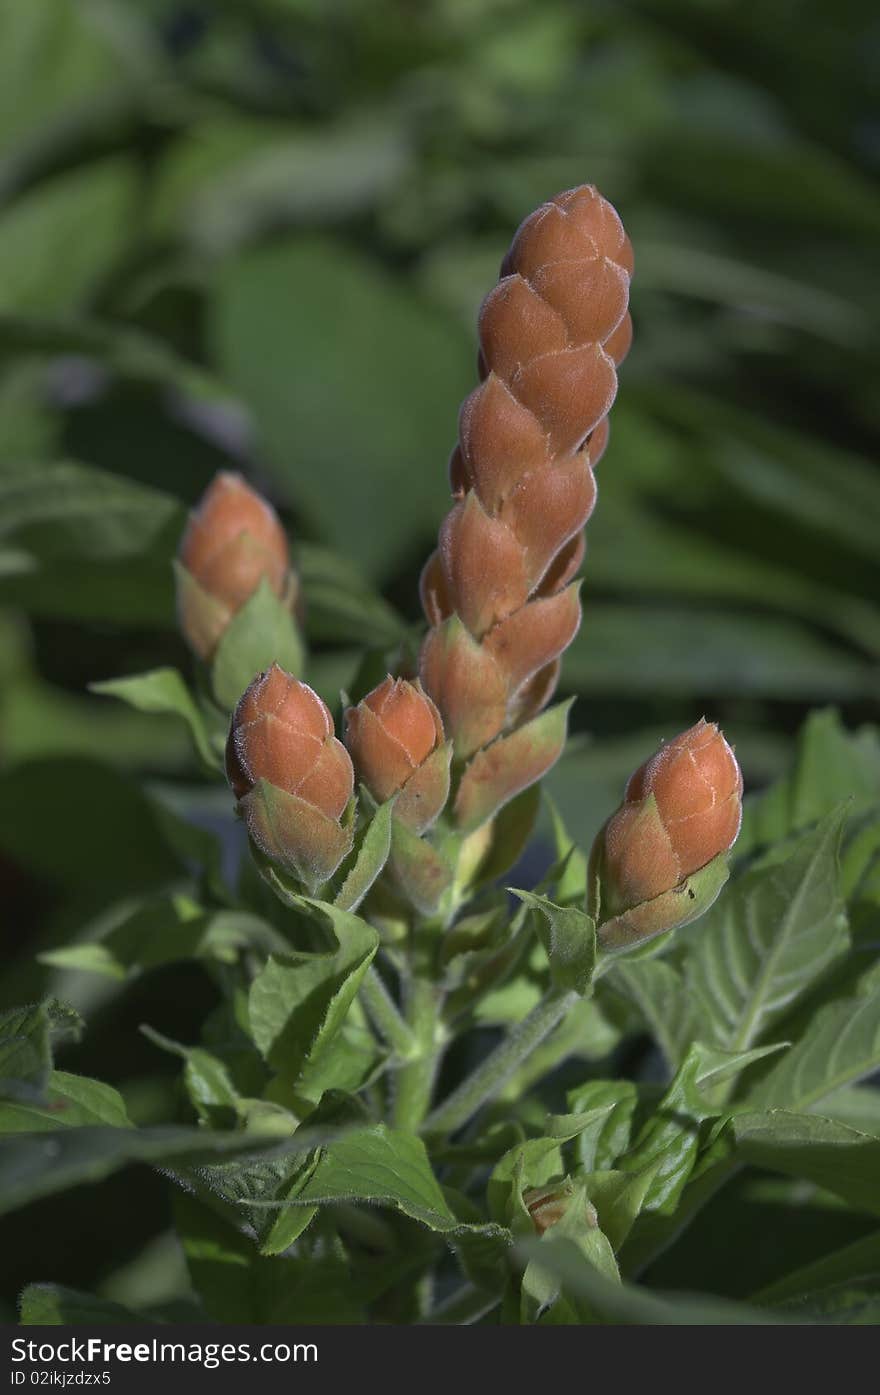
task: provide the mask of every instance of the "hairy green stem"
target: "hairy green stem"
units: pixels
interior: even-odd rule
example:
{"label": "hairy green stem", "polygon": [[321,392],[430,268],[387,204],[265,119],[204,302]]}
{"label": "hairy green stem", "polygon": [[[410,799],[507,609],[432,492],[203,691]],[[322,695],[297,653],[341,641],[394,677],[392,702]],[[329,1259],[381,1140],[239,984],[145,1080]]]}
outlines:
{"label": "hairy green stem", "polygon": [[400,1067],[394,1074],[394,1097],[393,1120],[395,1127],[414,1131],[418,1130],[428,1110],[443,1046],[439,1013],[440,1002],[437,988],[429,979],[414,975],[405,985],[406,1012],[408,1023],[418,1043],[418,1054]]}
{"label": "hairy green stem", "polygon": [[474,1072],[460,1084],[455,1091],[432,1112],[425,1121],[423,1132],[438,1134],[450,1133],[463,1126],[481,1106],[495,1095],[522,1064],[536,1049],[579,999],[573,991],[552,988],[525,1019],[515,1026]]}
{"label": "hairy green stem", "polygon": [[370,964],[361,983],[359,994],[371,1022],[388,1045],[403,1059],[412,1059],[419,1054],[419,1044],[415,1035],[401,1014],[375,966]]}

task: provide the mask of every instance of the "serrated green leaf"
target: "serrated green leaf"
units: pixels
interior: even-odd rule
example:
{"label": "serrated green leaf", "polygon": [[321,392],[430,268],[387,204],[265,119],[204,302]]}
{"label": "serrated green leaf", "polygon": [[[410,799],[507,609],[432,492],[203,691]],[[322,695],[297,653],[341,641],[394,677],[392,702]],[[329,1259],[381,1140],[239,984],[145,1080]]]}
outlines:
{"label": "serrated green leaf", "polygon": [[324,1149],[314,1170],[294,1198],[298,1204],[320,1204],[337,1201],[370,1201],[392,1206],[432,1229],[444,1232],[455,1230],[460,1224],[450,1209],[432,1171],[424,1143],[415,1136],[380,1124],[370,1129],[350,1134]]}
{"label": "serrated green leaf", "polygon": [[654,958],[633,960],[630,955],[615,961],[604,982],[602,991],[619,992],[636,1010],[639,1016],[660,1046],[671,1069],[675,1071],[692,1040],[706,1038],[708,1025],[701,1001],[687,986],[681,972],[668,962]]}
{"label": "serrated green leaf", "polygon": [[364,975],[378,948],[378,937],[372,927],[352,913],[306,898],[295,898],[305,914],[332,927],[337,947],[326,953],[301,954],[281,959],[272,955],[252,983],[248,1003],[251,1034],[260,1051],[292,1089],[307,1067],[313,1066],[341,1030]]}
{"label": "serrated green leaf", "polygon": [[782,1108],[804,1111],[819,1105],[833,1092],[867,1077],[880,1067],[880,987],[872,992],[827,1004],[818,1011],[801,1039],[792,1046],[748,1096],[748,1104],[755,1108]]}
{"label": "serrated green leaf", "polygon": [[160,1166],[205,1163],[223,1157],[269,1153],[284,1157],[307,1152],[326,1140],[328,1130],[300,1130],[298,1136],[279,1145],[277,1136],[265,1141],[253,1135],[168,1126],[142,1129],[89,1126],[0,1137],[0,1214],[5,1214],[38,1199],[83,1183],[100,1181],[128,1164],[138,1162]]}
{"label": "serrated green leaf", "polygon": [[179,672],[171,668],[159,668],[140,674],[92,683],[89,689],[95,693],[117,697],[140,711],[150,713],[170,713],[180,716],[188,727],[199,757],[210,770],[222,770],[222,763],[210,740],[203,715]]}
{"label": "serrated green leaf", "polygon": [[782,863],[753,869],[732,886],[703,920],[698,939],[687,959],[687,983],[705,1006],[717,1044],[733,1051],[746,1050],[774,1024],[847,947],[848,932],[839,885],[838,852],[844,810],[837,808],[814,830],[803,836]]}
{"label": "serrated green leaf", "polygon": [[877,792],[880,787],[880,740],[875,729],[866,726],[855,732],[846,731],[836,709],[826,709],[810,714],[800,732],[795,759],[791,771],[765,791],[745,800],[742,827],[736,848],[737,855],[742,856],[763,847],[770,847],[826,817],[844,801],[849,801],[853,813],[877,801]]}
{"label": "serrated green leaf", "polygon": [[211,664],[211,682],[214,695],[223,708],[231,710],[254,678],[275,663],[298,678],[303,671],[304,651],[296,622],[288,606],[275,595],[264,577],[255,591],[233,617],[223,634]]}
{"label": "serrated green leaf", "polygon": [[151,1319],[120,1304],[82,1291],[55,1284],[40,1283],[28,1285],[23,1291],[19,1301],[19,1317],[22,1325],[77,1325],[100,1326],[110,1323],[149,1323]]}
{"label": "serrated green leaf", "polygon": [[0,1015],[0,1098],[20,1103],[41,1105],[45,1103],[45,1094],[52,1068],[54,1043],[69,1037],[77,1038],[81,1034],[83,1021],[74,1009],[51,997],[37,1004],[8,1010]]}

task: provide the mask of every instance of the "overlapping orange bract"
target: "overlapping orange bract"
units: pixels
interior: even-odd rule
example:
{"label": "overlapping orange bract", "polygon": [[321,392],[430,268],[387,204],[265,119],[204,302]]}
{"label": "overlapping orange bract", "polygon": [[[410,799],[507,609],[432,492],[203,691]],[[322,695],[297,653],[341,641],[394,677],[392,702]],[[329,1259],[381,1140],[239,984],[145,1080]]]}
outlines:
{"label": "overlapping orange bract", "polygon": [[332,717],[324,701],[309,687],[274,664],[252,681],[234,710],[226,750],[226,771],[252,840],[264,854],[312,886],[329,878],[351,847],[351,832],[339,823],[353,793],[354,773],[350,756],[335,734]]}
{"label": "overlapping orange bract", "polygon": [[249,599],[264,578],[276,596],[292,606],[296,598],[297,582],[290,566],[287,536],[272,506],[236,472],[219,472],[190,515],[178,552],[177,590],[180,627],[189,645],[201,659],[210,659],[232,617]]}
{"label": "overlapping orange bract", "polygon": [[444,744],[443,725],[437,708],[418,683],[389,676],[356,706],[346,709],[345,740],[359,776],[377,801],[382,802],[396,795],[395,815],[416,832],[421,833],[436,820],[448,798],[450,751]]}
{"label": "overlapping orange bract", "polygon": [[618,914],[662,895],[730,849],[739,833],[742,813],[742,776],[734,754],[717,725],[703,720],[664,745],[631,776],[626,788],[624,803],[608,821],[598,839],[606,912]]}
{"label": "overlapping orange bract", "polygon": [[632,261],[631,247],[615,210],[591,185],[561,194],[531,215],[520,227],[502,266],[502,279],[482,304],[479,323],[481,383],[462,406],[458,444],[449,466],[455,503],[440,529],[438,548],[422,572],[422,600],[430,628],[419,659],[422,684],[438,706],[458,756],[468,758],[506,730],[523,723],[545,706],[555,689],[561,654],[576,634],[581,614],[574,578],[583,556],[582,531],[596,501],[593,469],[607,441],[607,416],[616,392],[616,368],[630,345],[628,295]]}

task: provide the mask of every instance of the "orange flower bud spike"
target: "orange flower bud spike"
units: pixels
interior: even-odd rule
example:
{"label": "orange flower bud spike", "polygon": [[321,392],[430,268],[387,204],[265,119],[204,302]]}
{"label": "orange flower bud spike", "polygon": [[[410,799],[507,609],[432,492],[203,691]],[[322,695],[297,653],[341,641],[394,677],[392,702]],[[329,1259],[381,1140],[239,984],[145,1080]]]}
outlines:
{"label": "orange flower bud spike", "polygon": [[311,894],[330,877],[353,846],[353,819],[342,821],[352,799],[354,774],[349,754],[335,736],[330,710],[312,689],[275,665],[254,679],[234,710],[226,751],[227,775],[249,834],[257,848],[280,869],[303,883]]}
{"label": "orange flower bud spike", "polygon": [[443,724],[438,710],[419,683],[389,676],[358,704],[347,709],[345,740],[359,777],[377,802],[382,803],[396,795],[395,816],[415,833],[421,834],[437,819],[448,798],[451,746],[444,741]]}
{"label": "orange flower bud spike", "polygon": [[235,472],[222,472],[217,475],[191,514],[180,545],[176,568],[179,625],[190,648],[203,660],[211,659],[228,624],[265,579],[275,595],[292,610],[297,596],[297,580],[290,567],[287,537],[273,508]]}
{"label": "orange flower bud spike", "polygon": [[615,210],[591,185],[559,194],[524,220],[502,265],[502,279],[484,300],[479,319],[481,383],[463,404],[450,476],[455,502],[440,530],[438,548],[422,574],[422,600],[430,627],[420,657],[420,679],[438,707],[459,761],[474,763],[464,769],[455,805],[459,826],[470,829],[547,772],[562,747],[539,727],[523,740],[535,758],[523,766],[521,744],[505,747],[550,701],[559,672],[559,658],[580,627],[580,604],[573,578],[583,555],[581,532],[595,505],[594,466],[607,442],[607,415],[616,393],[616,367],[629,346],[628,294],[632,264],[631,247]]}
{"label": "orange flower bud spike", "polygon": [[668,743],[636,771],[627,784],[624,803],[602,828],[593,846],[590,879],[591,913],[597,918],[599,941],[607,949],[623,948],[694,920],[712,904],[727,878],[727,855],[739,832],[742,810],[742,776],[733,751],[716,725],[703,720]]}

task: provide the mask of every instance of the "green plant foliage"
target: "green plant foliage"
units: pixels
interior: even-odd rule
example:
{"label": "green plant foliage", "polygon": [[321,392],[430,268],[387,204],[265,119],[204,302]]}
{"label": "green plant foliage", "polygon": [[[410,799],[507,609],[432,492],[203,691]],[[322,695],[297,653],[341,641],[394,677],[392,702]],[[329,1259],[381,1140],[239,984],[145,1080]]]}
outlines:
{"label": "green plant foliage", "polygon": [[[600,1325],[880,1324],[880,585],[877,379],[875,7],[862,0],[799,7],[649,0],[623,5],[487,0],[121,4],[23,0],[5,9],[0,59],[0,825],[4,963],[0,979],[0,1314],[34,1325],[129,1323]],[[451,496],[445,471],[461,402],[478,383],[476,317],[516,225],[548,196],[589,180],[617,205],[635,248],[633,349],[622,368],[582,571],[583,623],[563,662],[556,705],[495,740],[491,760],[452,761],[450,806],[420,835],[361,783],[338,821],[309,801],[328,773],[290,769],[296,792],[254,778],[251,827],[315,828],[340,860],[329,877],[285,846],[282,866],[250,844],[223,774],[230,714],[253,677],[275,661],[319,693],[344,738],[344,711],[389,675],[415,676],[424,627],[417,580]],[[637,767],[703,713],[722,724],[745,774],[744,820],[718,900],[692,924],[610,953],[587,910],[589,850]],[[292,611],[264,577],[234,614],[207,662],[194,660],[178,631],[173,567],[187,517],[217,472],[234,470],[272,502],[288,538],[297,594]],[[561,755],[541,784],[521,789],[525,754]]]}

